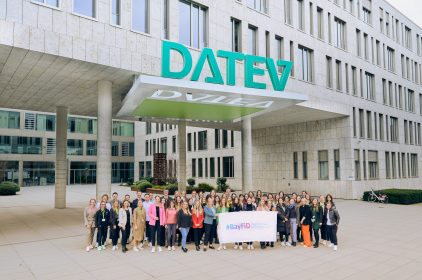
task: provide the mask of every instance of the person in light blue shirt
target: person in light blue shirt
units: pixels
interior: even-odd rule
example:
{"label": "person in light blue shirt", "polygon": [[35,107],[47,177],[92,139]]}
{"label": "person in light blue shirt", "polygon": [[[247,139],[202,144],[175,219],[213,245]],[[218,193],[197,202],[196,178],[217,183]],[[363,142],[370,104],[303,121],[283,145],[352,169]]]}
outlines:
{"label": "person in light blue shirt", "polygon": [[204,208],[204,212],[205,216],[204,219],[205,235],[204,242],[204,246],[203,250],[206,251],[208,246],[209,249],[215,249],[212,245],[213,239],[214,238],[213,234],[215,230],[214,228],[216,224],[215,220],[216,218],[216,208],[214,205],[214,200],[209,194],[206,199],[206,204]]}

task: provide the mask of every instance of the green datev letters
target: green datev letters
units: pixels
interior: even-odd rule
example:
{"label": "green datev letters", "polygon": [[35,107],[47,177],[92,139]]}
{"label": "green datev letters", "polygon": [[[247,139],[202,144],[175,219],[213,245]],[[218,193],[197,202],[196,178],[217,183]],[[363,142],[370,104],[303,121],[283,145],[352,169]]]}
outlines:
{"label": "green datev letters", "polygon": [[[162,77],[178,79],[182,79],[188,75],[192,67],[192,57],[189,51],[186,47],[181,44],[169,41],[163,41],[162,46],[162,74],[161,72]],[[171,58],[170,54],[171,50],[178,52],[182,57],[184,62],[183,67],[180,71],[170,71],[170,64]]]}
{"label": "green datev letters", "polygon": [[283,91],[285,88],[292,66],[292,62],[288,61],[280,60],[277,61],[277,66],[279,66],[283,67],[283,71],[282,71],[280,79],[279,80],[278,76],[274,61],[272,58],[267,58],[266,61],[267,67],[272,84],[275,91]]}
{"label": "green datev letters", "polygon": [[255,62],[256,64],[262,63],[266,63],[266,58],[258,56],[250,55],[246,55],[245,58],[245,64],[244,68],[245,76],[245,86],[250,88],[265,89],[266,89],[266,85],[265,83],[255,82],[254,80],[254,76],[264,76],[265,74],[265,70],[260,68],[254,67]]}
{"label": "green datev letters", "polygon": [[229,85],[234,86],[236,83],[236,60],[243,60],[245,55],[241,53],[226,51],[222,50],[218,50],[217,52],[217,56],[226,59],[226,84]]}
{"label": "green datev letters", "polygon": [[205,78],[205,82],[217,84],[224,84],[224,82],[217,62],[212,49],[208,48],[204,48],[201,53],[197,63],[194,69],[191,79],[193,81],[198,81],[204,65],[207,60],[209,66],[212,73],[212,77],[207,77]]}

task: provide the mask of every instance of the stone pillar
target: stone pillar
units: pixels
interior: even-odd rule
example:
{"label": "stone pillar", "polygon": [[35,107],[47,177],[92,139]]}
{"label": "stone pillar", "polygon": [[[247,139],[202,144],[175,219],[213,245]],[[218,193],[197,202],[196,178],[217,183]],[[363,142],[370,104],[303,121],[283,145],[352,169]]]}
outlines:
{"label": "stone pillar", "polygon": [[21,187],[25,186],[23,184],[23,177],[24,173],[23,166],[23,161],[19,161],[18,172],[18,185]]}
{"label": "stone pillar", "polygon": [[253,173],[252,164],[252,133],[251,120],[252,119],[248,118],[243,120],[242,121],[241,137],[242,141],[242,193],[246,193],[253,190],[253,182],[252,171]]}
{"label": "stone pillar", "polygon": [[67,171],[67,126],[68,108],[63,106],[58,106],[56,110],[56,150],[55,173],[55,208],[62,209],[66,207],[66,197]]}
{"label": "stone pillar", "polygon": [[186,157],[187,159],[186,152],[186,122],[182,121],[179,121],[178,125],[177,144],[178,150],[177,171],[178,187],[179,191],[186,190],[187,181],[186,174]]}
{"label": "stone pillar", "polygon": [[97,134],[97,155],[96,178],[96,196],[98,200],[104,194],[110,195],[111,191],[111,155],[112,133],[112,83],[109,81],[98,81],[98,93]]}

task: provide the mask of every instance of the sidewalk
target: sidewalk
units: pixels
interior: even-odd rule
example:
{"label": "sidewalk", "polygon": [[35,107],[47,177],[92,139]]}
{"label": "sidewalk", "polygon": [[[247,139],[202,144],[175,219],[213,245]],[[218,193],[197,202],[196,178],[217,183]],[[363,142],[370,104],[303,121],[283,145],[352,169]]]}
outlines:
{"label": "sidewalk", "polygon": [[[85,252],[85,237],[83,225],[83,208],[88,202],[89,198],[95,196],[95,185],[71,185],[67,192],[68,208],[63,210],[54,209],[54,190],[53,186],[23,188],[19,195],[10,197],[0,197],[0,270],[2,279],[120,279],[128,277],[132,279],[211,279],[291,279],[295,278],[306,279],[422,279],[422,225],[420,216],[422,212],[422,204],[410,206],[372,204],[358,201],[335,201],[341,217],[338,235],[339,239],[339,250],[335,252],[323,246],[318,249],[294,248],[281,247],[278,243],[275,248],[259,249],[257,243],[254,251],[237,251],[230,244],[227,251],[196,252],[193,247],[185,255],[180,249],[173,252],[150,253],[147,249],[140,252],[129,251],[125,256],[119,251],[113,252],[110,247],[105,251],[97,251]],[[113,186],[113,191],[117,191],[121,197],[128,192],[135,199],[135,194],[125,187]]]}

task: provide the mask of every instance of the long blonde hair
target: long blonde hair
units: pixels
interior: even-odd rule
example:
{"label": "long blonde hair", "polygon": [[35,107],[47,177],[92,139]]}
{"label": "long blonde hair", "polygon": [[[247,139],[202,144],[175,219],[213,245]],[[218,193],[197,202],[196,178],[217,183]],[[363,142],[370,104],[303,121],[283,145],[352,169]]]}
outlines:
{"label": "long blonde hair", "polygon": [[194,204],[193,210],[192,212],[196,214],[194,215],[202,214],[203,212],[203,210],[200,200],[196,200]]}

